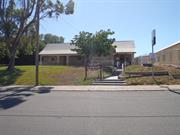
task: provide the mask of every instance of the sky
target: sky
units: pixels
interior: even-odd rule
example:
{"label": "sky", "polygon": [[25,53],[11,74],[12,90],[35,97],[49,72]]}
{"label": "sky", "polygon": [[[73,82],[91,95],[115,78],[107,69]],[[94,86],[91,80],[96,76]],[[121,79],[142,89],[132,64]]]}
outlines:
{"label": "sky", "polygon": [[[65,37],[65,42],[71,42],[75,34],[76,36],[81,31],[85,31],[94,33],[102,29],[105,30],[110,29],[116,33],[112,37],[116,39],[116,41],[129,40],[134,40],[136,49],[135,48],[136,53],[135,56],[138,56],[148,54],[151,52],[151,33],[153,29],[156,29],[156,44],[154,47],[155,52],[159,51],[159,50],[169,46],[174,43],[180,40],[180,0],[74,0],[75,4],[74,15],[62,15],[57,19],[54,18],[42,20],[40,24],[40,33],[49,33]],[[63,0],[64,4],[68,0]]]}

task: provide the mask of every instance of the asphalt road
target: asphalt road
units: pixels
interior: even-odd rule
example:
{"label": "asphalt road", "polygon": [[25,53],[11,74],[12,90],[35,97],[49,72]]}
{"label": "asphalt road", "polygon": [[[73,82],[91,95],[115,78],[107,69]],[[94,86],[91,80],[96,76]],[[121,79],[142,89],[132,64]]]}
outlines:
{"label": "asphalt road", "polygon": [[19,91],[17,92],[0,92],[0,135],[180,135],[180,94],[167,91],[134,91],[124,92],[126,91],[118,92],[55,92],[40,93]]}

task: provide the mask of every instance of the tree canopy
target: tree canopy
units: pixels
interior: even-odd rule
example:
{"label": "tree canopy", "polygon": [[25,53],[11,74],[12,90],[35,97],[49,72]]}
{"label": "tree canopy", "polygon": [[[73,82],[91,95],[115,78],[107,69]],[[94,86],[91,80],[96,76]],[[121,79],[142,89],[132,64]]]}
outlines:
{"label": "tree canopy", "polygon": [[84,31],[79,33],[79,35],[75,35],[75,36],[72,41],[72,44],[75,44],[76,48],[71,50],[78,52],[77,53],[84,57],[85,71],[85,75],[84,80],[86,80],[87,76],[87,67],[90,63],[91,65],[90,61],[93,56],[100,56],[104,55],[105,56],[113,52],[114,50],[114,46],[113,48],[112,43],[116,40],[113,38],[108,38],[115,33],[108,29],[107,31],[101,30],[97,32],[94,34],[88,32],[84,32]]}
{"label": "tree canopy", "polygon": [[97,32],[94,34],[88,32],[84,32],[84,31],[79,33],[79,35],[75,35],[75,36],[72,41],[72,44],[75,44],[76,48],[72,50],[75,51],[82,56],[84,56],[87,61],[86,64],[87,64],[92,56],[100,56],[104,55],[105,56],[110,54],[114,49],[114,46],[113,48],[112,44],[115,40],[114,38],[110,38],[108,37],[114,34],[114,32],[108,29],[107,31],[103,30],[101,30]]}
{"label": "tree canopy", "polygon": [[53,35],[53,34],[48,33],[46,34],[41,34],[42,37],[46,44],[47,43],[64,43],[64,37],[62,36]]}
{"label": "tree canopy", "polygon": [[[54,1],[54,0],[6,0],[0,0],[0,40],[6,45],[10,55],[10,60],[8,69],[10,70],[14,69],[14,62],[17,50],[20,44],[21,40],[25,40],[21,37],[28,36],[32,29],[29,28],[35,28],[35,24],[37,20],[38,12],[38,6],[39,8],[40,6],[40,19],[43,19],[47,17],[53,18],[51,17],[58,17],[63,13],[67,15],[72,14],[73,14],[74,10],[74,2],[73,0],[69,0],[69,2],[65,5],[61,2],[58,0]],[[39,1],[39,6],[37,5],[38,1]]]}

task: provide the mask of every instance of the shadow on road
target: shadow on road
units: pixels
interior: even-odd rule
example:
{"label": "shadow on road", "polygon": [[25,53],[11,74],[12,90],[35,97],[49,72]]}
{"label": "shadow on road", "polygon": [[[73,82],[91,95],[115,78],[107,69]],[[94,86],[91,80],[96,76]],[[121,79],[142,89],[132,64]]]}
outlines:
{"label": "shadow on road", "polygon": [[0,110],[5,109],[9,109],[18,105],[28,100],[26,97],[32,96],[36,93],[41,94],[50,93],[50,92],[53,87],[25,87],[27,88],[21,87],[14,87],[12,88],[8,88],[4,90],[0,90]]}
{"label": "shadow on road", "polygon": [[34,87],[24,87],[26,88],[22,87],[8,87],[4,89],[0,88],[0,94],[6,92],[14,91],[15,92],[21,92],[27,90],[29,90]]}
{"label": "shadow on road", "polygon": [[38,87],[37,90],[35,90],[36,93],[43,94],[50,93],[50,92],[52,88],[53,87]]}
{"label": "shadow on road", "polygon": [[173,90],[170,88],[168,87],[170,86],[161,86],[162,88],[166,88],[171,92],[176,93],[174,94],[179,94],[180,96],[180,91],[178,90],[179,91]]}
{"label": "shadow on road", "polygon": [[180,92],[178,92],[174,90],[168,89],[169,91],[180,95]]}
{"label": "shadow on road", "polygon": [[25,101],[22,97],[8,97],[2,100],[0,100],[0,109],[8,109],[17,105]]}

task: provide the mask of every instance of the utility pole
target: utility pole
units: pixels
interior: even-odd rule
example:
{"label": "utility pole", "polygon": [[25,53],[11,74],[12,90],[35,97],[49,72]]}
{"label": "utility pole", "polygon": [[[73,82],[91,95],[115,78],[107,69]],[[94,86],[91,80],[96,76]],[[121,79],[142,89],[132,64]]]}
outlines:
{"label": "utility pole", "polygon": [[35,63],[36,67],[35,74],[35,86],[38,86],[39,84],[39,16],[40,4],[40,0],[37,0],[37,10],[36,25],[36,43],[35,58]]}

